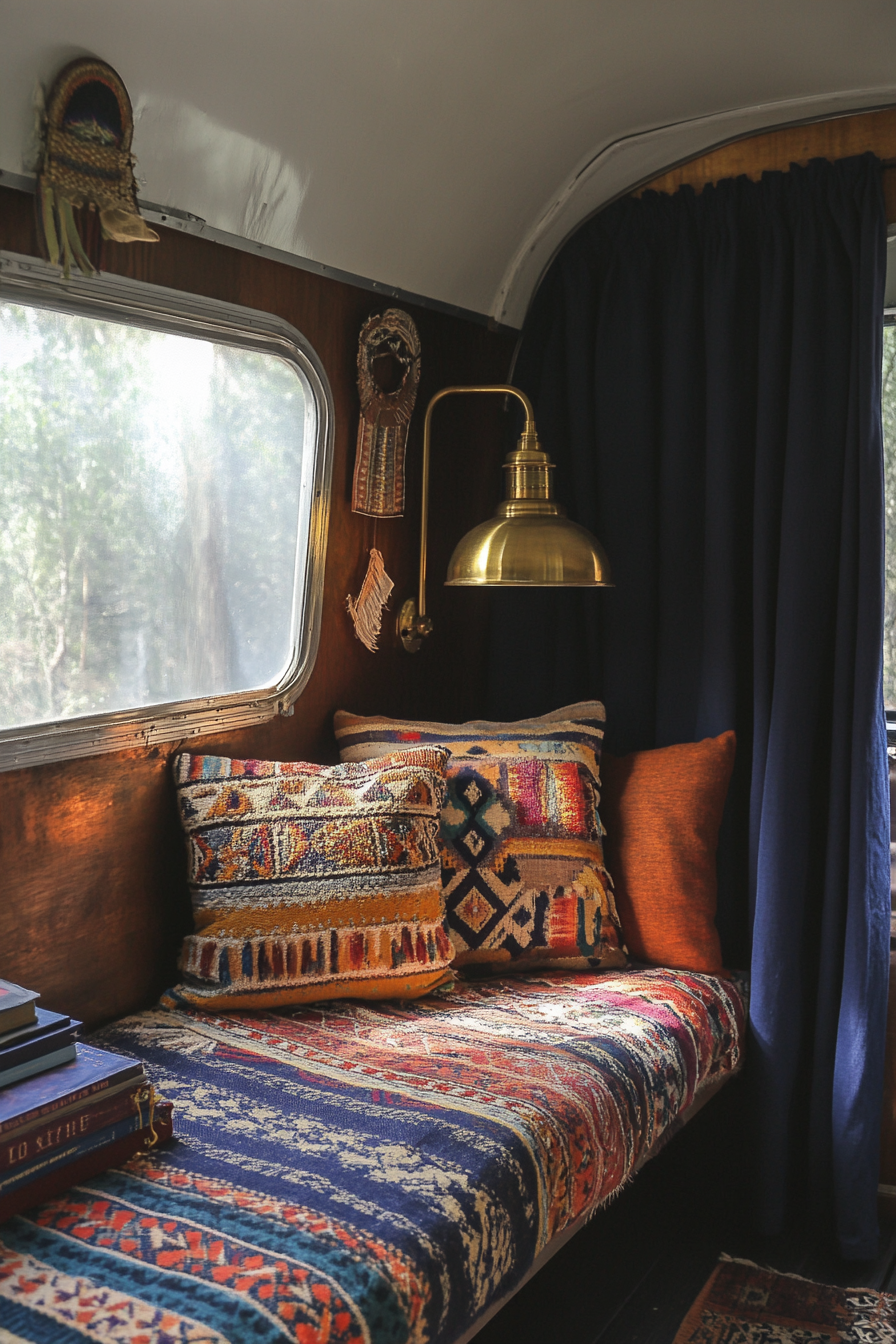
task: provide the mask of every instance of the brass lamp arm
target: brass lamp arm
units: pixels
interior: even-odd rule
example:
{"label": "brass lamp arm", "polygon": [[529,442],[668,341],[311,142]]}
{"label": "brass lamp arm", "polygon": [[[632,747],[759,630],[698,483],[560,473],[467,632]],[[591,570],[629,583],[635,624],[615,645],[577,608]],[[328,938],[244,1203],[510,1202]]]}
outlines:
{"label": "brass lamp arm", "polygon": [[418,619],[426,616],[426,574],[428,527],[428,509],[432,414],[437,402],[450,395],[465,393],[490,393],[515,396],[523,405],[526,413],[526,422],[522,437],[535,436],[534,410],[528,397],[522,391],[511,385],[484,385],[480,386],[448,386],[435,393],[430,400],[425,413],[423,437],[423,464],[419,572],[418,589]]}
{"label": "brass lamp arm", "polygon": [[432,622],[426,613],[426,584],[429,487],[431,444],[431,426],[433,411],[438,402],[450,395],[472,393],[486,393],[515,396],[522,404],[527,415],[522,438],[535,444],[536,436],[533,407],[527,395],[513,385],[448,386],[439,390],[431,397],[425,413],[423,437],[422,493],[418,590],[418,603],[415,611],[413,601],[405,602],[398,617],[399,634],[408,651],[415,651],[432,629]]}

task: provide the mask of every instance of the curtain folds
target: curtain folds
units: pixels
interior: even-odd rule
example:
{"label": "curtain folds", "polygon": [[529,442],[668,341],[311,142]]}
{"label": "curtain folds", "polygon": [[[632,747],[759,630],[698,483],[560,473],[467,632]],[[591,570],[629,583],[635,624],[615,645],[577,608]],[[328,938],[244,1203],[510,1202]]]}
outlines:
{"label": "curtain folds", "polygon": [[542,441],[557,463],[557,493],[575,519],[594,531],[608,550],[617,587],[611,592],[496,593],[492,601],[491,714],[514,718],[598,694],[608,705],[607,746],[618,754],[738,730],[738,760],[720,847],[720,930],[730,963],[750,966],[757,1188],[762,1225],[777,1232],[797,1194],[834,1212],[842,1251],[853,1258],[877,1253],[876,1195],[889,947],[889,844],[885,730],[882,710],[883,496],[880,409],[881,332],[886,228],[879,162],[870,156],[706,187],[619,201],[586,224],[563,249],[544,280],[524,331],[515,380],[533,399]]}

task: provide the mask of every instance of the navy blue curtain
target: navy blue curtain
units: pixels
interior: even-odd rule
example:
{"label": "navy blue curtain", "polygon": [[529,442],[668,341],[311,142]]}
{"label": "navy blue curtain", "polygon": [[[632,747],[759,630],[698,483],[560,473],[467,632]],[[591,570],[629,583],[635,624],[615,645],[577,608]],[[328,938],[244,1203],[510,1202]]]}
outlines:
{"label": "navy blue curtain", "polygon": [[883,501],[880,376],[886,226],[879,162],[870,155],[717,186],[618,201],[580,229],[552,264],[526,323],[514,380],[532,396],[543,444],[556,460],[557,494],[574,518],[594,531],[609,551],[615,591],[493,594],[490,712],[514,718],[598,694],[608,706],[607,747],[617,753],[699,739],[734,727],[739,755],[720,845],[720,928],[728,963],[750,966],[756,1188],[762,1226],[775,1233],[801,1198],[833,1213],[843,1254],[863,1258],[877,1251],[876,1201],[889,947],[889,812],[882,699]]}

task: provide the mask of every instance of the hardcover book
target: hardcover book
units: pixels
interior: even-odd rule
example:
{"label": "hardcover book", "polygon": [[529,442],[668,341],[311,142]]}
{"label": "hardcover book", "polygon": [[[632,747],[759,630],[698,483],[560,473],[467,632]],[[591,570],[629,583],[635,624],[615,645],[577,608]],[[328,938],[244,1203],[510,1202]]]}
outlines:
{"label": "hardcover book", "polygon": [[[46,1122],[55,1122],[73,1115],[91,1114],[96,1110],[103,1113],[110,1108],[110,1119],[104,1123],[111,1123],[121,1115],[130,1113],[133,1093],[148,1084],[144,1075],[138,1081],[132,1078],[112,1083],[107,1087],[90,1094],[76,1093],[75,1099],[40,1108],[37,1114],[30,1112],[21,1119],[12,1121],[0,1134],[0,1150],[3,1143],[30,1132]],[[125,1109],[118,1110],[123,1104]]]}
{"label": "hardcover book", "polygon": [[0,1091],[0,1137],[31,1122],[78,1103],[132,1080],[145,1082],[145,1073],[141,1062],[88,1045],[80,1043],[76,1046],[76,1056],[73,1061],[49,1072],[30,1078]]}
{"label": "hardcover book", "polygon": [[0,1032],[10,1031],[34,1022],[36,1017],[35,1004],[40,994],[4,980],[0,980]]}
{"label": "hardcover book", "polygon": [[64,1019],[63,1025],[51,1026],[47,1029],[38,1027],[34,1034],[27,1030],[21,1037],[18,1032],[12,1033],[15,1039],[7,1043],[0,1039],[0,1077],[11,1069],[74,1044],[80,1022]]}
{"label": "hardcover book", "polygon": [[50,1200],[63,1193],[73,1186],[91,1180],[109,1168],[121,1166],[136,1153],[148,1150],[172,1137],[171,1103],[157,1103],[152,1127],[145,1126],[113,1142],[76,1156],[64,1165],[49,1169],[29,1182],[0,1197],[0,1223],[25,1210]]}
{"label": "hardcover book", "polygon": [[77,1136],[42,1153],[33,1160],[0,1173],[0,1199],[7,1194],[53,1170],[64,1166],[79,1157],[114,1143],[141,1129],[147,1128],[149,1123],[149,1108],[144,1106],[142,1115],[134,1114],[85,1136]]}
{"label": "hardcover book", "polygon": [[73,1020],[66,1015],[49,1011],[38,1007],[36,1011],[36,1019],[34,1023],[8,1031],[0,1032],[0,1051],[4,1050],[10,1045],[20,1043],[27,1040],[36,1039],[56,1029],[67,1025]]}
{"label": "hardcover book", "polygon": [[35,1075],[47,1072],[76,1059],[76,1045],[72,1042],[49,1053],[5,1069],[0,1069],[0,1090]]}
{"label": "hardcover book", "polygon": [[36,1122],[17,1127],[0,1139],[0,1174],[35,1161],[72,1142],[132,1117],[138,1117],[139,1126],[144,1125],[149,1114],[150,1088],[148,1084],[131,1080],[123,1090],[109,1090],[43,1117]]}

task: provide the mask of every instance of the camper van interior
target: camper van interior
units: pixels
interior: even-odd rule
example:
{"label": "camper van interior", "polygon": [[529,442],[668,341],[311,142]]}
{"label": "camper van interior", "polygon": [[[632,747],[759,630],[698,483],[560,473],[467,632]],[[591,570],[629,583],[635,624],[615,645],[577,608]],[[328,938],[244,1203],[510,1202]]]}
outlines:
{"label": "camper van interior", "polygon": [[882,0],[656,4],[654,0],[189,0],[0,0],[0,1344],[294,1341],[298,1344],[650,1344],[894,1338],[896,1330],[896,1007],[891,1007],[889,718],[896,725],[896,8]]}

